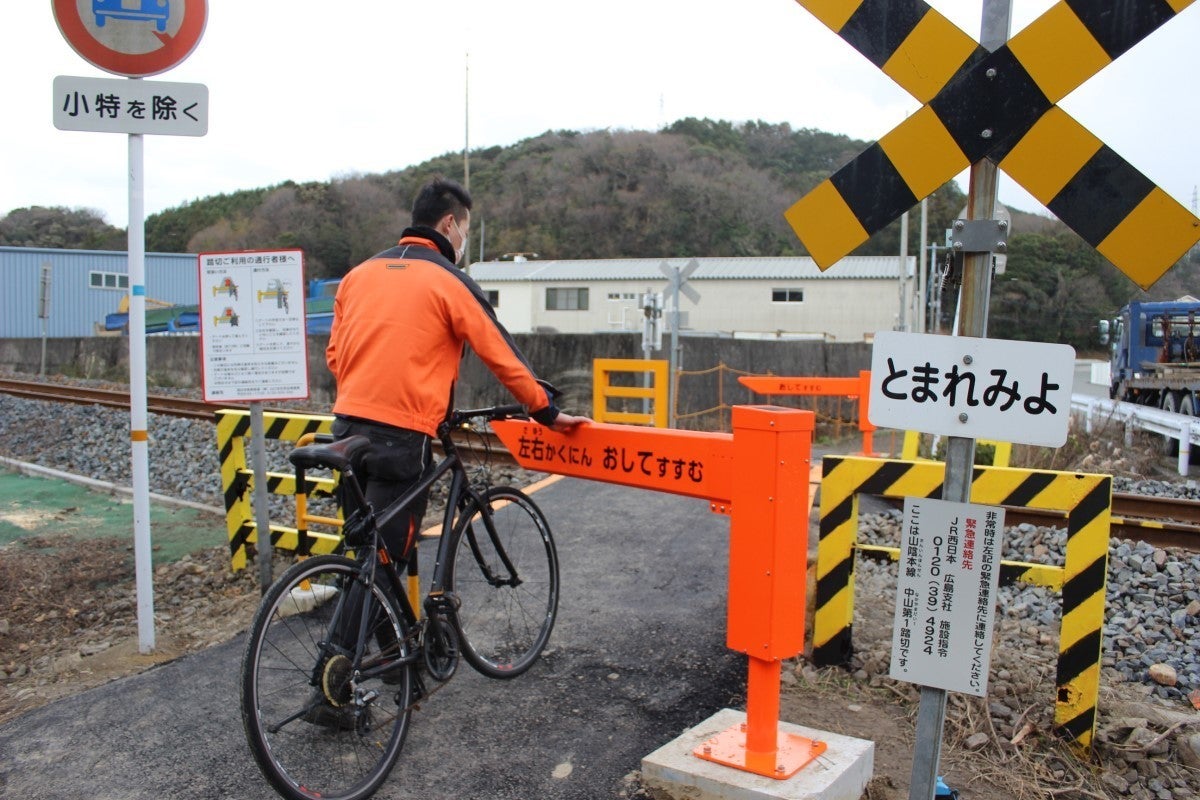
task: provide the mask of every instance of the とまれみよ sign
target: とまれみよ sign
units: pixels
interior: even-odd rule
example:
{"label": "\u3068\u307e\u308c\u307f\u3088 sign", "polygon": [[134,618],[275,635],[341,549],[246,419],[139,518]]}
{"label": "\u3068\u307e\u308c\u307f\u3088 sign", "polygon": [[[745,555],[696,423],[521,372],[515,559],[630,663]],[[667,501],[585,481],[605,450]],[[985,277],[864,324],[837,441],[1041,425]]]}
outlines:
{"label": "\u3068\u307e\u308c\u307f\u3088 sign", "polygon": [[869,419],[876,427],[1057,447],[1067,441],[1075,352],[1067,345],[885,331],[876,333],[872,356]]}

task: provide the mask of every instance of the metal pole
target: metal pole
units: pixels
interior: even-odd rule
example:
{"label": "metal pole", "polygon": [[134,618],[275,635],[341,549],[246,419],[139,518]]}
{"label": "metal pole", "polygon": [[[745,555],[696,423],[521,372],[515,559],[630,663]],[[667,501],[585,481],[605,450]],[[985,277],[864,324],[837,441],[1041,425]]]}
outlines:
{"label": "metal pole", "polygon": [[47,346],[47,323],[49,311],[51,284],[51,262],[47,261],[42,263],[40,270],[38,315],[41,320],[41,353],[39,371],[39,378],[44,379],[45,375],[46,350]]}
{"label": "metal pole", "polygon": [[254,474],[253,500],[257,535],[257,554],[261,591],[265,595],[273,580],[272,564],[273,550],[270,533],[266,467],[265,431],[262,402],[253,400],[250,404],[252,446],[252,467]]}
{"label": "metal pole", "polygon": [[682,282],[681,268],[674,267],[671,279],[672,299],[673,304],[670,343],[669,370],[669,394],[668,427],[674,428],[676,424],[677,382],[680,359],[678,330],[680,325],[680,290]]}
{"label": "metal pole", "polygon": [[[653,316],[653,292],[648,286],[646,292],[643,296],[643,336],[642,341],[643,359],[648,361],[652,359],[653,347],[653,329],[656,322]],[[653,376],[648,371],[643,374],[643,387],[647,389],[652,388]],[[642,414],[651,414],[651,401],[648,396],[642,400]]]}
{"label": "metal pole", "polygon": [[130,300],[129,304],[130,398],[132,461],[131,465],[137,612],[139,651],[144,654],[153,652],[155,645],[154,608],[149,489],[148,432],[145,324],[144,147],[142,134],[129,134],[128,141],[129,181],[128,260]]}
{"label": "metal pole", "polygon": [[47,320],[43,316],[41,323],[41,351],[39,373],[39,378],[44,380],[45,376],[46,350],[47,346]]}
{"label": "metal pole", "polygon": [[463,150],[464,172],[464,188],[469,192],[470,186],[469,149],[469,51],[464,54],[464,145]]}
{"label": "metal pole", "polygon": [[920,222],[920,239],[921,245],[918,251],[917,268],[917,294],[920,300],[916,305],[918,310],[914,323],[914,331],[918,333],[925,333],[927,328],[927,314],[928,306],[926,298],[926,291],[927,283],[924,253],[927,242],[928,228],[928,201],[925,197],[920,204],[921,213]]}
{"label": "metal pole", "polygon": [[[917,717],[916,742],[909,800],[931,800],[935,797],[946,704],[946,690],[922,686]],[[963,280],[959,298],[959,324],[954,333],[965,336],[986,337],[991,281],[991,253],[967,253],[964,258]],[[962,503],[969,502],[975,451],[975,439],[966,437],[948,437],[942,499]],[[971,166],[967,214],[969,220],[993,218],[997,191],[997,167],[985,158]],[[988,51],[993,51],[1008,41],[1012,0],[984,0],[980,42]]]}
{"label": "metal pole", "polygon": [[897,330],[902,331],[906,330],[907,280],[907,271],[906,266],[908,243],[908,214],[906,210],[901,216],[899,274],[899,310]]}

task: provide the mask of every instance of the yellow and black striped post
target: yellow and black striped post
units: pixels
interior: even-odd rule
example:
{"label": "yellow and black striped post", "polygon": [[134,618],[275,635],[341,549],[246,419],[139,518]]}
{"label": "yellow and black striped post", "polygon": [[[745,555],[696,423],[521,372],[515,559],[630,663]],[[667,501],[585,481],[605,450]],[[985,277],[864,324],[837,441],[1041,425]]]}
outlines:
{"label": "yellow and black striped post", "polygon": [[[1090,746],[1095,731],[1103,628],[1111,502],[1111,476],[993,467],[975,467],[972,477],[971,503],[1058,510],[1068,513],[1066,552],[1063,567],[1008,560],[1001,561],[1000,583],[1004,585],[1019,581],[1062,590],[1063,606],[1056,680],[1055,725],[1058,733],[1084,747]],[[941,498],[944,466],[936,463],[825,456],[820,493],[820,522],[812,658],[819,665],[847,665],[853,653],[852,640],[855,554],[885,554],[894,560],[899,557],[899,548],[858,545],[858,495],[869,494],[895,498],[908,497]]]}
{"label": "yellow and black striped post", "polygon": [[[239,570],[246,566],[246,544],[257,541],[257,528],[250,499],[254,477],[246,462],[245,440],[250,434],[250,417],[248,411],[240,409],[222,409],[215,412],[217,420],[217,442],[232,569]],[[326,415],[309,415],[264,411],[264,438],[296,442],[307,433],[330,433],[333,417]],[[332,552],[341,541],[340,534],[306,531],[302,537],[296,528],[271,524],[271,538],[273,546],[296,551],[301,554]],[[295,473],[267,472],[267,488],[269,493],[291,495],[296,493]],[[328,478],[305,478],[304,494],[332,494],[336,482]]]}
{"label": "yellow and black striped post", "polygon": [[805,8],[925,105],[787,210],[784,215],[821,269],[828,267],[970,165],[986,158],[995,162],[1058,217],[1143,288],[1150,286],[1200,239],[1200,220],[1054,104],[1192,3],[1187,0],[1061,0],[1003,46],[989,52],[922,0],[797,0]]}

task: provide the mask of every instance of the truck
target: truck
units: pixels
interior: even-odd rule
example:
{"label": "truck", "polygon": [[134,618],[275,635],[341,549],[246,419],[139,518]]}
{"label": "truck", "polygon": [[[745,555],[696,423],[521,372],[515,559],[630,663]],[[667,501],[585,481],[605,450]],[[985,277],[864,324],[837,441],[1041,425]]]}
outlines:
{"label": "truck", "polygon": [[1200,411],[1200,300],[1186,296],[1176,301],[1154,302],[1132,302],[1122,308],[1114,320],[1100,322],[1101,339],[1110,339],[1110,398],[1156,407],[1166,411],[1194,416]]}

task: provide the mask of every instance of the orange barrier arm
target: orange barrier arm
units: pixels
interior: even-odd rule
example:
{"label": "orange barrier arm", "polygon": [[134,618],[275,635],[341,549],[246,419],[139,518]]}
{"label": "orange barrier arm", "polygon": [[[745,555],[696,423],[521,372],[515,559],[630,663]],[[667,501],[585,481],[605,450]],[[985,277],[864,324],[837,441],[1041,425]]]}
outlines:
{"label": "orange barrier arm", "polygon": [[729,506],[731,498],[733,437],[729,434],[676,430],[604,423],[584,424],[567,433],[557,433],[537,423],[509,420],[491,423],[493,430],[523,468],[711,500],[716,505]]}
{"label": "orange barrier arm", "polygon": [[765,395],[814,396],[842,396],[859,399],[858,426],[863,438],[862,455],[873,455],[873,432],[878,428],[869,422],[870,371],[863,370],[855,377],[794,377],[748,376],[738,377],[739,382],[757,393]]}
{"label": "orange barrier arm", "polygon": [[694,751],[697,757],[776,779],[787,779],[827,748],[825,744],[778,731],[781,662],[803,650],[808,522],[808,482],[814,414],[809,411],[774,407],[736,406],[733,410],[733,435],[595,423],[560,434],[533,422],[509,421],[493,423],[493,429],[522,467],[612,483],[708,499],[715,511],[731,513],[727,646],[748,656],[747,723],[718,734]]}

